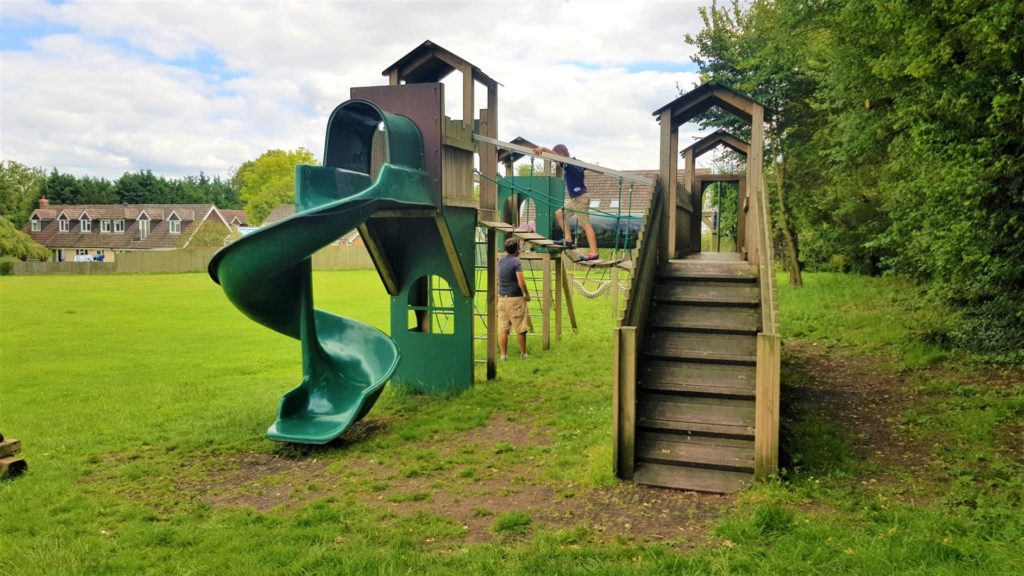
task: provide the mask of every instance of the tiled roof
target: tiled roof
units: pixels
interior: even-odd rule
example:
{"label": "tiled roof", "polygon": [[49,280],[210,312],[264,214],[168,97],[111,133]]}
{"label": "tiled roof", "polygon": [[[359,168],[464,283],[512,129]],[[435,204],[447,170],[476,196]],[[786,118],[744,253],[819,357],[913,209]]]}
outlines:
{"label": "tiled roof", "polygon": [[[202,220],[208,216],[219,223],[224,213],[211,204],[144,204],[140,205],[52,205],[34,211],[31,218],[39,220],[41,229],[37,233],[31,230],[31,221],[22,229],[37,242],[48,248],[81,249],[148,250],[173,249],[184,243]],[[101,231],[100,220],[124,220],[124,231],[119,233]],[[137,218],[144,213],[149,219],[149,234],[140,240],[140,226]],[[171,233],[169,219],[174,213],[180,221],[180,233]],[[92,222],[90,232],[81,232],[81,222],[84,216]],[[240,225],[246,225],[245,211],[231,210],[232,216],[241,218]],[[68,232],[61,232],[59,221],[62,214],[68,219]]]}
{"label": "tiled roof", "polygon": [[[281,204],[274,207],[264,220],[261,226],[267,226],[285,218],[293,216],[296,213],[294,204]],[[358,229],[354,229],[339,238],[336,242],[351,244],[359,238]]]}

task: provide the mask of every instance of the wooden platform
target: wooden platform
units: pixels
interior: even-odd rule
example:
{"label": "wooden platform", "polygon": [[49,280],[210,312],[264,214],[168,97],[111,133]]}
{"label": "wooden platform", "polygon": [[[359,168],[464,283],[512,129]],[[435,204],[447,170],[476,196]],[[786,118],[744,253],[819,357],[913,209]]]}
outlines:
{"label": "wooden platform", "polygon": [[743,261],[738,254],[703,254],[693,258],[673,260],[659,269],[653,293],[647,330],[637,375],[636,446],[635,480],[640,483],[703,492],[733,492],[751,484],[754,479],[754,446],[756,337],[761,320],[757,269]]}
{"label": "wooden platform", "polygon": [[24,459],[17,455],[21,449],[21,444],[19,440],[15,439],[4,439],[0,434],[0,480],[16,476],[27,470],[27,464]]}

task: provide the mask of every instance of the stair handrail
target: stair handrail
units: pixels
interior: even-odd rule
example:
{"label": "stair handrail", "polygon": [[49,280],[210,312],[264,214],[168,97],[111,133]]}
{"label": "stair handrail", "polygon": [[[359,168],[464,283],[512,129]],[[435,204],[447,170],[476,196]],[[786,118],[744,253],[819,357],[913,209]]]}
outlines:
{"label": "stair handrail", "polygon": [[755,477],[759,480],[767,479],[778,472],[779,431],[780,427],[780,373],[781,337],[779,333],[775,275],[768,194],[766,182],[762,176],[757,192],[752,195],[754,212],[753,217],[758,246],[755,252],[759,274],[760,299],[762,315],[762,326],[757,336],[756,351],[754,453]]}
{"label": "stair handrail", "polygon": [[622,479],[632,479],[635,461],[636,399],[637,361],[639,354],[639,343],[643,341],[644,329],[648,316],[655,278],[660,258],[659,250],[664,244],[663,240],[665,224],[665,202],[660,180],[655,179],[651,201],[643,226],[639,234],[633,272],[628,282],[625,305],[614,334],[614,353],[615,361],[613,399],[613,410],[615,417],[613,427],[613,463],[615,474]]}
{"label": "stair handrail", "polygon": [[762,178],[761,185],[755,196],[757,214],[755,218],[757,228],[758,240],[761,245],[758,251],[758,264],[760,277],[768,280],[760,282],[762,317],[762,333],[769,334],[778,334],[778,314],[776,296],[776,281],[774,271],[773,243],[771,241],[771,223],[767,188],[766,181]]}

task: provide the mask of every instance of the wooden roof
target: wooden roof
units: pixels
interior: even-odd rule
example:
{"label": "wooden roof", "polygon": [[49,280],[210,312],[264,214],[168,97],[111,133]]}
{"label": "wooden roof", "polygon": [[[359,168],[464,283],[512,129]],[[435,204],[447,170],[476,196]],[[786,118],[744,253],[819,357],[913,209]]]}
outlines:
{"label": "wooden roof", "polygon": [[[525,154],[506,149],[499,149],[497,158],[499,163],[505,163],[509,162],[513,163],[526,156]],[[511,143],[530,148],[536,148],[537,145],[522,137],[517,137],[510,141]]]}
{"label": "wooden roof", "polygon": [[457,69],[467,67],[471,68],[473,79],[482,83],[490,88],[495,88],[498,83],[485,74],[481,69],[430,40],[425,42],[401,58],[382,72],[383,76],[389,76],[396,70],[399,81],[404,81],[408,83],[421,83],[438,82]]}
{"label": "wooden roof", "polygon": [[677,127],[691,120],[714,106],[718,106],[748,122],[752,120],[753,106],[760,106],[765,109],[766,118],[769,112],[762,104],[721,84],[712,82],[703,84],[653,112],[653,116],[660,117],[665,110],[671,110],[671,115],[673,127]]}
{"label": "wooden roof", "polygon": [[722,128],[710,134],[681,151],[679,155],[684,156],[688,150],[692,150],[694,160],[721,144],[744,156],[749,155],[749,143],[735,136]]}

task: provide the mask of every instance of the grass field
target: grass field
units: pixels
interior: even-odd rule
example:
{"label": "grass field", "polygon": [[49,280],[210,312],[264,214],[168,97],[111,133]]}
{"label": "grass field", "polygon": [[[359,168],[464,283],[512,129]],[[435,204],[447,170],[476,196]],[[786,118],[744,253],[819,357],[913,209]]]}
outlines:
{"label": "grass field", "polygon": [[[498,378],[449,399],[415,396],[389,387],[366,419],[326,448],[300,448],[265,440],[279,397],[301,378],[299,344],[246,320],[204,274],[132,276],[0,277],[0,432],[22,440],[29,473],[0,485],[0,574],[807,574],[1022,574],[1022,449],[1024,397],[1020,370],[985,367],[914,342],[914,327],[924,312],[907,306],[913,289],[895,280],[808,274],[803,291],[781,290],[787,412],[783,477],[734,497],[694,495],[619,483],[611,474],[611,316],[607,299],[575,299],[582,328],[543,353],[531,338],[531,359],[502,363]],[[316,305],[387,329],[388,300],[373,271],[317,272]]]}

